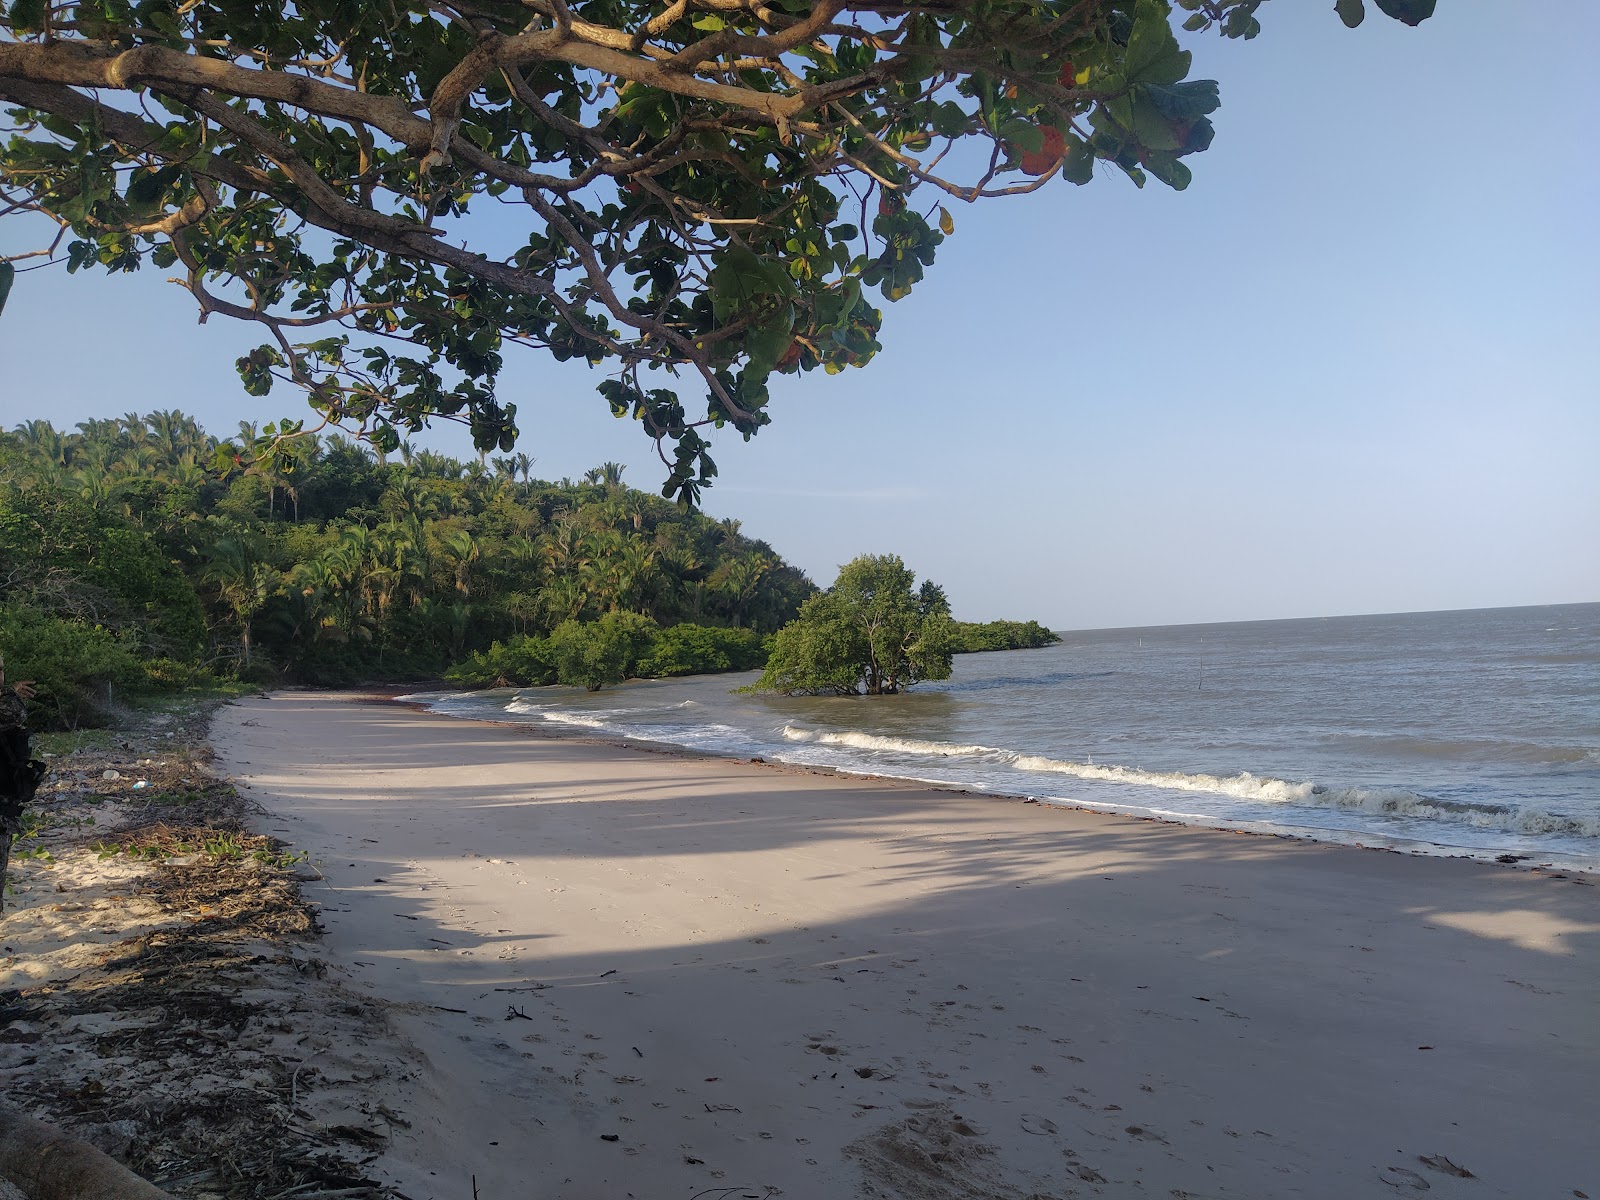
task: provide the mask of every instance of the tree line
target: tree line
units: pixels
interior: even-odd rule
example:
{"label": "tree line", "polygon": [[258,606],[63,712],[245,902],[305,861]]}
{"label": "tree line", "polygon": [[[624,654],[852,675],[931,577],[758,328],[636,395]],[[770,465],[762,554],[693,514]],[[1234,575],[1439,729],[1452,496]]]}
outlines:
{"label": "tree line", "polygon": [[[819,589],[764,541],[747,536],[736,519],[719,520],[625,485],[620,464],[602,463],[579,480],[538,478],[526,453],[463,461],[403,443],[391,455],[339,436],[297,438],[295,457],[250,458],[259,430],[244,422],[233,439],[216,438],[179,410],[83,422],[69,432],[37,419],[0,433],[0,637],[16,676],[40,681],[35,716],[62,726],[94,719],[124,694],[219,679],[319,685],[448,678],[463,686],[565,682],[593,687],[628,677],[762,668],[776,634]],[[1045,644],[1054,636],[1035,623],[950,624],[953,651]]]}
{"label": "tree line", "polygon": [[[14,668],[40,677],[42,709],[53,722],[84,719],[121,689],[183,685],[201,673],[265,683],[333,684],[432,678],[503,641],[632,616],[647,629],[692,625],[739,632],[734,641],[755,644],[793,617],[815,586],[764,542],[743,534],[738,520],[718,520],[624,485],[620,464],[604,463],[578,480],[539,480],[526,453],[464,462],[404,444],[391,456],[339,437],[297,439],[297,458],[250,461],[245,451],[258,432],[246,423],[235,439],[217,439],[180,411],[88,421],[68,432],[36,419],[0,436],[0,638],[15,654]],[[221,477],[211,465],[237,446],[242,469]]]}

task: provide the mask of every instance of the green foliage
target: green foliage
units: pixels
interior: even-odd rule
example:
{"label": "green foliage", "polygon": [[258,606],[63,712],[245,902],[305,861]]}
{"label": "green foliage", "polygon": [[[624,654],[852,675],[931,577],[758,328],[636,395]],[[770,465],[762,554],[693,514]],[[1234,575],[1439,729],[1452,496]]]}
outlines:
{"label": "green foliage", "polygon": [[637,673],[638,662],[650,647],[654,625],[649,619],[633,613],[610,613],[594,622],[582,623],[572,620],[562,622],[549,636],[549,651],[555,662],[558,682],[595,691],[606,685],[618,683]]}
{"label": "green foliage", "polygon": [[864,555],[843,566],[833,588],[807,601],[795,622],[775,634],[767,667],[754,688],[790,694],[895,694],[921,680],[945,679],[950,675],[956,628],[942,589],[928,581],[914,591],[914,575],[897,556]]}
{"label": "green foliage", "polygon": [[[461,12],[426,1],[173,4],[164,0],[0,0],[0,101],[19,106],[13,136],[0,149],[7,214],[60,238],[67,271],[175,270],[207,312],[265,323],[271,335],[236,362],[245,392],[264,397],[280,382],[303,389],[321,419],[366,430],[386,453],[435,418],[463,422],[482,452],[513,448],[517,411],[496,392],[507,352],[522,346],[608,368],[601,391],[611,410],[672,451],[664,494],[692,501],[715,475],[704,426],[730,426],[748,438],[768,423],[770,375],[865,366],[880,348],[881,309],[919,286],[954,222],[927,219],[947,198],[974,201],[1091,180],[1106,163],[1142,186],[1149,176],[1181,189],[1191,180],[1186,159],[1210,145],[1218,85],[1194,79],[1172,25],[1248,40],[1260,33],[1259,0],[1110,0],[957,0],[886,7],[860,0],[731,6],[627,0],[477,4]],[[212,460],[293,464],[302,420],[273,421]],[[1384,13],[1414,25],[1431,14],[1434,0],[1373,0]],[[1340,19],[1353,26],[1365,12],[1359,0],[1337,0]],[[477,224],[465,218],[485,208],[515,216]],[[0,270],[0,304],[13,276]]]}
{"label": "green foliage", "polygon": [[[611,614],[593,623],[564,622],[550,637],[525,635],[498,642],[446,670],[445,679],[458,686],[470,688],[544,685],[559,682],[595,689],[628,678],[649,678],[758,669],[766,662],[765,636],[754,630],[680,624],[660,630],[634,614]],[[614,652],[619,644],[623,646],[619,666]],[[590,670],[590,663],[600,662],[605,669]]]}
{"label": "green foliage", "polygon": [[116,702],[123,689],[137,689],[147,682],[139,660],[126,640],[99,626],[68,620],[27,607],[11,606],[0,610],[0,645],[5,651],[7,680],[32,680],[37,694],[30,704],[30,722],[41,728],[74,728],[83,722],[95,720]]}
{"label": "green foliage", "polygon": [[667,677],[758,669],[766,663],[766,639],[755,630],[720,628],[683,624],[659,631],[654,639],[647,656],[639,663],[638,674],[644,677]]}
{"label": "green foliage", "polygon": [[495,642],[485,651],[475,653],[467,659],[450,667],[445,673],[445,678],[455,685],[470,688],[543,686],[557,682],[557,666],[549,637],[522,635],[504,642]]}
{"label": "green foliage", "polygon": [[[804,575],[738,528],[625,486],[620,464],[603,463],[578,482],[533,479],[527,455],[466,463],[403,445],[392,462],[342,438],[302,438],[292,471],[270,462],[215,475],[202,465],[241,445],[211,437],[178,411],[86,422],[67,434],[36,420],[0,436],[0,605],[20,605],[73,622],[101,625],[148,662],[143,683],[165,689],[191,686],[208,672],[261,683],[295,682],[323,686],[449,676],[462,686],[553,683],[557,672],[545,638],[561,622],[632,613],[664,629],[686,623],[714,630],[666,641],[662,671],[752,666],[750,647],[793,617],[813,587]],[[240,430],[240,443],[259,432],[248,424]]]}
{"label": "green foliage", "polygon": [[1000,620],[984,623],[956,622],[953,637],[953,648],[956,653],[965,653],[1039,648],[1061,642],[1060,637],[1036,621],[1023,622]]}
{"label": "green foliage", "polygon": [[153,690],[165,692],[180,692],[190,688],[215,683],[214,677],[191,664],[164,657],[145,659],[140,665],[148,686]]}

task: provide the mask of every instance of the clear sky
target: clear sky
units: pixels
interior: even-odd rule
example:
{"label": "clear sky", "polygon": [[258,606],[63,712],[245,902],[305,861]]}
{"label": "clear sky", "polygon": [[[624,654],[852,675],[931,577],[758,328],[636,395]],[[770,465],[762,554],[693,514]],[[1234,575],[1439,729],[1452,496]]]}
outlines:
{"label": "clear sky", "polygon": [[[854,554],[893,552],[946,587],[961,618],[1032,617],[1065,628],[1600,600],[1600,84],[1593,63],[1600,9],[1592,0],[1543,0],[1535,6],[1440,0],[1438,16],[1413,31],[1373,13],[1358,31],[1345,31],[1326,2],[1280,0],[1263,8],[1264,34],[1250,44],[1196,39],[1197,73],[1222,81],[1218,135],[1186,193],[1136,188],[1111,170],[1083,189],[1060,183],[1030,197],[955,208],[957,230],[917,294],[886,309],[885,351],[867,370],[777,382],[772,425],[750,444],[724,436],[708,512],[737,518],[823,584]],[[305,414],[297,394],[245,397],[230,364],[259,337],[219,317],[197,329],[188,297],[151,268],[134,278],[34,273],[21,277],[0,325],[0,425],[43,416],[57,424],[179,406],[224,435],[240,420]],[[545,477],[575,476],[606,458],[628,463],[627,482],[653,489],[664,473],[635,425],[610,419],[587,370],[515,354],[500,390],[520,406],[524,448]],[[465,457],[468,439],[446,427],[428,442]]]}

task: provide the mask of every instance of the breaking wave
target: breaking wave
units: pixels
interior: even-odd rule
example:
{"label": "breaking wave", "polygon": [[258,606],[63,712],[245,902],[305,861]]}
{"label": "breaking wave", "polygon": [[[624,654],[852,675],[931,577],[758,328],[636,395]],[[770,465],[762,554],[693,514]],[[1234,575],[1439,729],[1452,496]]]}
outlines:
{"label": "breaking wave", "polygon": [[1447,800],[1397,788],[1332,787],[1310,781],[1294,781],[1244,772],[1231,776],[1145,769],[1116,764],[1100,764],[1019,753],[979,744],[959,744],[850,732],[820,732],[785,725],[782,732],[786,740],[913,756],[969,759],[1030,774],[1059,775],[1085,780],[1175,791],[1219,795],[1254,803],[1348,810],[1385,816],[1464,823],[1483,828],[1518,832],[1600,838],[1600,817],[1574,818],[1562,814],[1505,805]]}
{"label": "breaking wave", "polygon": [[939,757],[975,757],[985,755],[1002,755],[1007,752],[981,745],[964,745],[876,735],[857,732],[821,732],[805,730],[791,725],[785,725],[782,732],[785,739],[829,745],[837,745],[869,750]]}

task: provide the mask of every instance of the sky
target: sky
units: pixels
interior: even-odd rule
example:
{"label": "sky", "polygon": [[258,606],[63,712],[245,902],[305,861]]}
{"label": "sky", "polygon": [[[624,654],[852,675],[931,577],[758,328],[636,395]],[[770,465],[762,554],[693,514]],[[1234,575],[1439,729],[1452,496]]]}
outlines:
{"label": "sky", "polygon": [[[731,432],[717,438],[720,478],[703,503],[713,517],[733,516],[825,587],[840,564],[861,553],[899,553],[919,575],[944,584],[961,619],[1038,619],[1056,628],[1090,628],[1600,600],[1600,154],[1600,87],[1592,62],[1600,9],[1592,0],[1547,0],[1526,10],[1481,0],[1440,0],[1438,16],[1413,30],[1373,13],[1359,30],[1345,30],[1327,3],[1280,0],[1262,7],[1263,35],[1249,43],[1193,38],[1197,76],[1222,81],[1216,138],[1183,194],[1154,183],[1142,191],[1109,169],[1084,189],[1060,182],[1028,197],[951,206],[957,227],[917,292],[885,308],[884,351],[867,369],[774,380],[773,423],[748,444]],[[231,363],[260,337],[220,317],[198,327],[189,297],[150,268],[133,277],[36,272],[20,277],[0,325],[0,426],[42,416],[62,428],[90,418],[179,407],[224,436],[242,420],[308,415],[296,393],[245,397]],[[636,424],[611,419],[587,368],[513,352],[499,394],[518,404],[524,449],[543,478],[575,476],[605,459],[627,463],[626,482],[654,491],[665,473]],[[472,452],[464,432],[445,426],[419,440],[465,458]],[[0,253],[24,248],[10,230],[0,230]]]}

